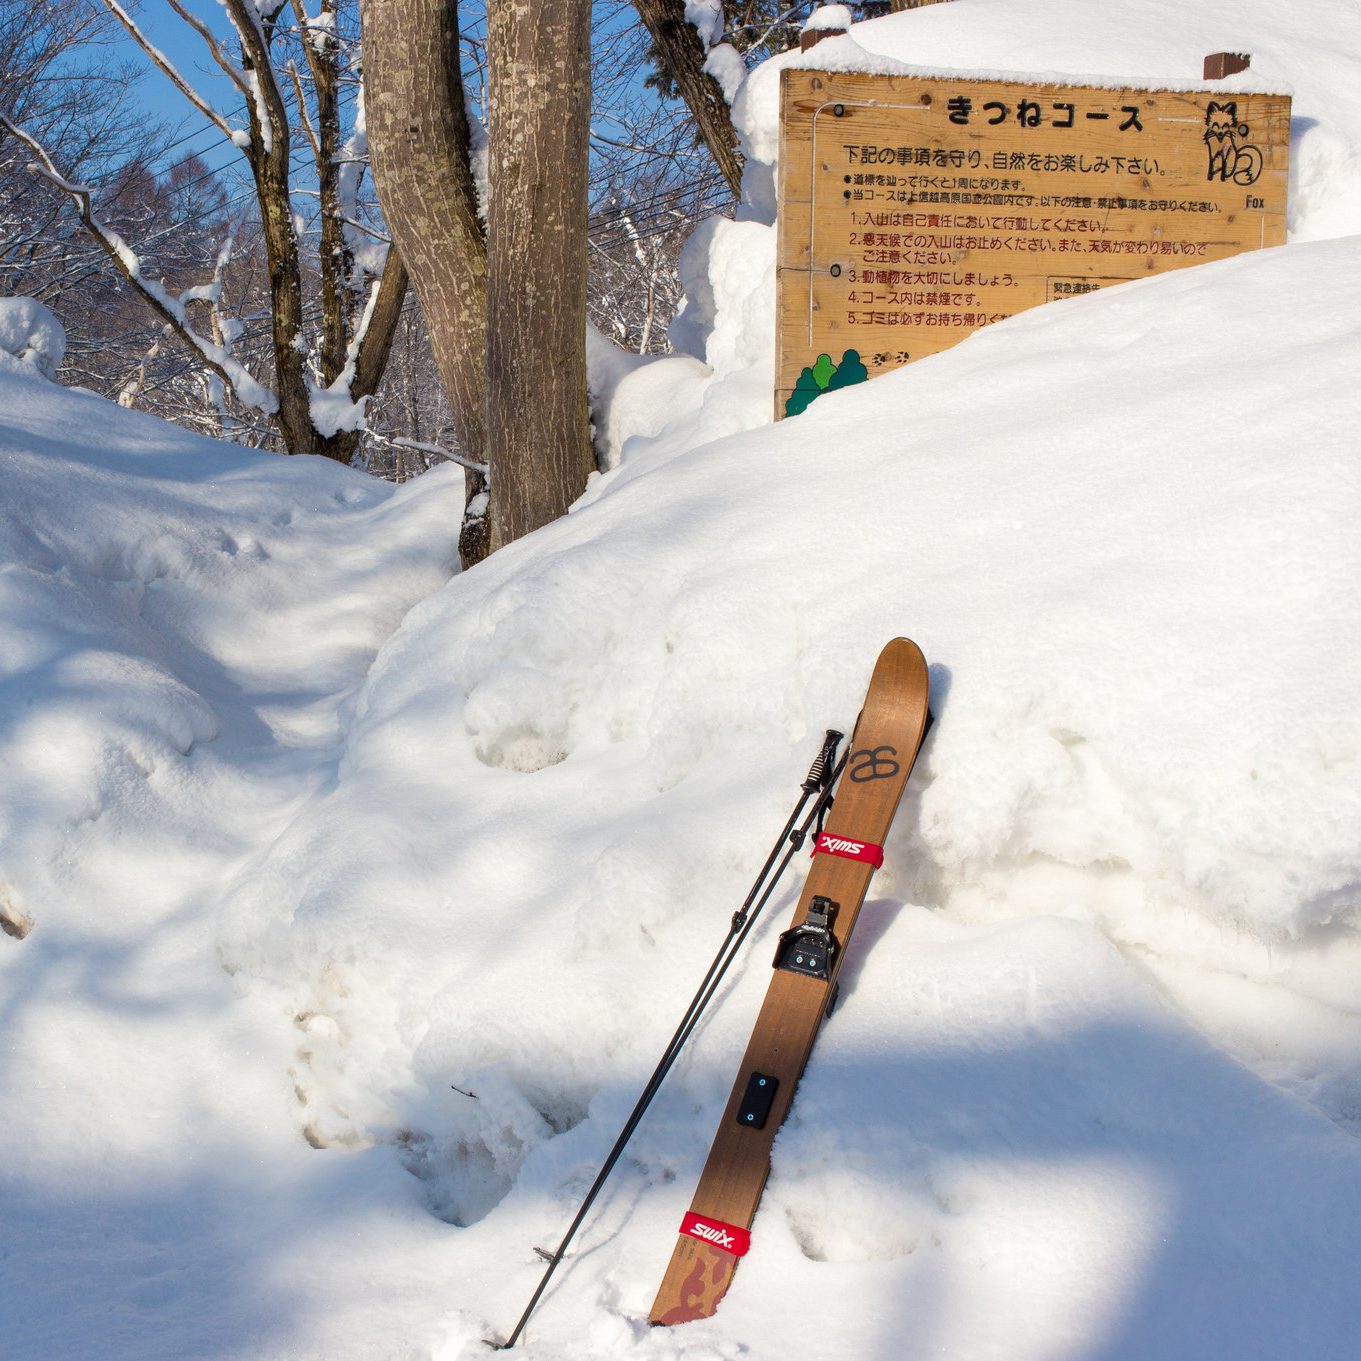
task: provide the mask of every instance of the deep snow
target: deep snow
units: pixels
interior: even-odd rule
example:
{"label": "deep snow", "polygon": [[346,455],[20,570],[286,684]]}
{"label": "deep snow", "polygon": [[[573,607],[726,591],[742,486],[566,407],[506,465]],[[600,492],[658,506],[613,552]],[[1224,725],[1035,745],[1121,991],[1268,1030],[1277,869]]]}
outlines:
{"label": "deep snow", "polygon": [[[1292,245],[1039,309],[769,427],[772,234],[754,192],[743,221],[702,228],[686,257],[685,354],[644,365],[596,352],[597,421],[612,462],[569,518],[451,578],[462,478],[446,468],[395,491],[321,460],[274,460],[205,441],[51,384],[0,356],[0,1012],[0,1353],[6,1358],[469,1361],[512,1323],[626,1114],[780,823],[824,726],[849,724],[879,646],[896,632],[914,636],[931,660],[938,721],[903,805],[843,975],[843,990],[781,1137],[750,1253],[716,1319],[667,1331],[643,1323],[753,1019],[797,884],[790,882],[654,1109],[528,1331],[527,1356],[950,1358],[954,1361],[1342,1361],[1361,1330],[1361,840],[1361,548],[1357,545],[1361,236],[1361,167],[1348,110],[1358,97],[1352,9],[1321,0],[1289,25],[1264,3],[1111,12],[1072,1],[958,0],[855,29],[857,43],[927,63],[1183,75],[1187,53],[1251,44],[1255,68],[1298,89]],[[744,114],[749,149],[759,146],[761,71]]]}

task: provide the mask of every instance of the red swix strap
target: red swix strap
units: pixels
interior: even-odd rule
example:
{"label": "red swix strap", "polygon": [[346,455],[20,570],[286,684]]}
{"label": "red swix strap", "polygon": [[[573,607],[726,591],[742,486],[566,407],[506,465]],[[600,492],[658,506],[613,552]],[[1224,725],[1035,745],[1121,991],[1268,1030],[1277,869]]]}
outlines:
{"label": "red swix strap", "polygon": [[692,1212],[687,1212],[680,1227],[680,1233],[697,1238],[738,1257],[745,1255],[750,1247],[750,1232],[734,1225],[705,1217]]}
{"label": "red swix strap", "polygon": [[876,868],[882,867],[884,856],[882,846],[875,844],[835,835],[822,833],[817,838],[812,854],[825,853],[870,864]]}

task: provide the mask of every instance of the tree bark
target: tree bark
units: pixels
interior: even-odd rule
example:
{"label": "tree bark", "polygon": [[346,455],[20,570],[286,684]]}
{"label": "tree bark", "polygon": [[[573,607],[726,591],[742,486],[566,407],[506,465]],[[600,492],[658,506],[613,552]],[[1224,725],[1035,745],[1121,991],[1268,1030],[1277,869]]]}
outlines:
{"label": "tree bark", "polygon": [[[486,302],[487,250],[470,167],[470,138],[460,70],[457,0],[361,0],[367,125],[374,180],[391,237],[406,267],[426,318],[432,349],[450,405],[459,448],[468,458],[486,462]],[[485,551],[471,528],[459,541],[465,568]],[[486,491],[481,477],[468,474],[468,503]]]}
{"label": "tree bark", "polygon": [[[321,24],[315,31],[308,28],[306,11],[300,0],[292,0],[293,17],[304,34],[303,47],[312,78],[317,115],[314,133],[320,207],[320,242],[321,325],[317,348],[317,365],[323,387],[331,385],[345,367],[349,339],[348,290],[353,262],[344,232],[339,191],[341,140],[339,47],[333,33],[336,14],[335,0],[322,0],[320,11]],[[306,116],[303,94],[299,88],[300,121]]]}
{"label": "tree bark", "polygon": [[241,40],[243,68],[255,77],[259,95],[247,102],[251,138],[249,160],[260,206],[270,285],[272,333],[279,407],[276,417],[288,453],[317,453],[318,434],[312,423],[304,353],[298,341],[303,329],[301,269],[290,194],[289,120],[269,52],[269,30],[246,0],[224,0],[225,9]]}
{"label": "tree bark", "polygon": [[590,56],[590,0],[499,0],[489,6],[488,25],[491,202],[489,215],[487,392],[488,460],[491,470],[489,544],[493,550],[564,514],[595,467],[589,432],[585,357]]}
{"label": "tree bark", "polygon": [[389,250],[369,326],[359,346],[351,389],[354,401],[375,394],[387,365],[408,288],[409,276],[396,245],[391,245]]}
{"label": "tree bark", "polygon": [[699,132],[734,195],[740,197],[743,160],[738,149],[738,140],[726,99],[714,78],[703,71],[706,53],[695,26],[686,19],[684,0],[634,0],[635,8],[653,40],[656,51],[666,73],[676,85],[691,111]]}

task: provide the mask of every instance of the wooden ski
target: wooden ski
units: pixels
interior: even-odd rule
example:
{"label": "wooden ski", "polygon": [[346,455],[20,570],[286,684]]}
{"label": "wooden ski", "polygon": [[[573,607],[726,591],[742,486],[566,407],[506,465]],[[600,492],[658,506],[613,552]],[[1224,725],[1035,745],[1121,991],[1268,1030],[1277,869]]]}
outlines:
{"label": "wooden ski", "polygon": [[820,1026],[833,999],[837,975],[874,870],[882,861],[882,847],[928,724],[928,671],[919,647],[899,637],[884,648],[875,667],[830,814],[816,844],[813,862],[789,931],[782,936],[773,976],[697,1189],[650,1314],[652,1324],[672,1325],[713,1315],[729,1286],[739,1259],[750,1245],[750,1230],[769,1171],[771,1146],[790,1106]]}

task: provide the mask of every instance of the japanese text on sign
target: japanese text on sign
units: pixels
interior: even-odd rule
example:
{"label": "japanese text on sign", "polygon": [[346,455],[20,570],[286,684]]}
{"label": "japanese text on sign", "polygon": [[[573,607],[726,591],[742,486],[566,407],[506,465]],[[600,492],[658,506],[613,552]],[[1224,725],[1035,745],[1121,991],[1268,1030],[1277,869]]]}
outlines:
{"label": "japanese text on sign", "polygon": [[1037,304],[1080,296],[1104,286],[1284,241],[1290,101],[1283,95],[1103,88],[911,76],[875,76],[792,69],[782,73],[777,416],[797,414],[819,395],[947,348],[977,330]]}

